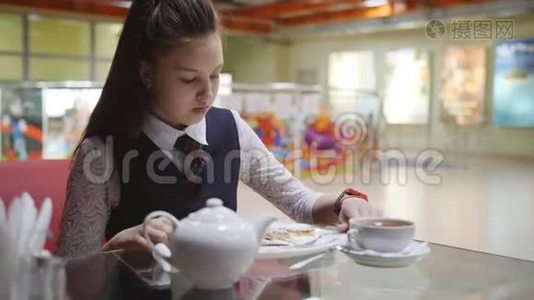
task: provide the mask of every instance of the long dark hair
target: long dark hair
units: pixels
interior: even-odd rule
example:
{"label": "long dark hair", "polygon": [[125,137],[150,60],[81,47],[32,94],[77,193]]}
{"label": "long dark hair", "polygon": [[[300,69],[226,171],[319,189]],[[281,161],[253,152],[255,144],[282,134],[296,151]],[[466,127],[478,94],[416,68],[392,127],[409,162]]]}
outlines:
{"label": "long dark hair", "polygon": [[104,140],[110,135],[116,144],[136,138],[140,132],[144,115],[149,108],[150,92],[141,79],[140,70],[141,61],[151,62],[156,57],[184,38],[193,38],[216,32],[219,30],[217,14],[210,0],[134,0],[127,16],[103,91],[89,121],[80,143],[87,138],[96,136]]}

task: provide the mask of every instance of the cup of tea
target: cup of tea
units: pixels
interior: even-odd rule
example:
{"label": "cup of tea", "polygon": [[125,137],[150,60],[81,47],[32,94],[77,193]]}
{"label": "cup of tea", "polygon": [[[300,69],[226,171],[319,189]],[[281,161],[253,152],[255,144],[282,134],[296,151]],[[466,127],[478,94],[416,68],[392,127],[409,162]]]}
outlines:
{"label": "cup of tea", "polygon": [[410,221],[392,218],[354,218],[349,221],[348,241],[350,246],[357,249],[360,248],[372,250],[379,252],[398,252],[402,250],[410,244],[414,237],[415,231],[415,224]]}

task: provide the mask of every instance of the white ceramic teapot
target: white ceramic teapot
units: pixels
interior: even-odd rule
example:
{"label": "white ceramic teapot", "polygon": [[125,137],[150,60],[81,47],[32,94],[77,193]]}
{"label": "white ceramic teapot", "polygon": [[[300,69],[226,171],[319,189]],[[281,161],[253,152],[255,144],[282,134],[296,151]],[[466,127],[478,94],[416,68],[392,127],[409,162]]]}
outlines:
{"label": "white ceramic teapot", "polygon": [[143,229],[144,234],[153,250],[152,253],[155,259],[165,268],[165,256],[170,256],[170,262],[191,284],[200,289],[218,290],[231,287],[250,266],[253,262],[264,234],[267,228],[275,218],[271,217],[263,217],[252,224],[243,220],[233,211],[223,206],[222,199],[212,198],[207,201],[207,206],[191,214],[183,220],[179,221],[169,213],[161,211],[152,212],[145,219],[144,225],[151,219],[161,217],[166,217],[173,221],[175,228],[174,232],[169,241],[170,253],[164,244],[152,245],[146,231],[146,225]]}

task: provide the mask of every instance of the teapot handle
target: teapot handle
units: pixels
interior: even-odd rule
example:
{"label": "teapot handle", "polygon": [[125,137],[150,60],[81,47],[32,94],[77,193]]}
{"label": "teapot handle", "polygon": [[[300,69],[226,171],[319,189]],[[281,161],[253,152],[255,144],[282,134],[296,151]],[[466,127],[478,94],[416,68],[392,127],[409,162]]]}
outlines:
{"label": "teapot handle", "polygon": [[[146,216],[143,223],[142,230],[144,236],[147,241],[153,256],[156,261],[160,264],[165,264],[166,261],[165,258],[170,258],[171,256],[170,250],[168,248],[165,244],[161,243],[154,245],[149,236],[147,230],[147,224],[149,220],[161,217],[165,217],[172,221],[175,231],[179,226],[179,221],[172,215],[166,212],[162,211],[154,211]],[[163,269],[167,269],[167,267],[162,265]]]}

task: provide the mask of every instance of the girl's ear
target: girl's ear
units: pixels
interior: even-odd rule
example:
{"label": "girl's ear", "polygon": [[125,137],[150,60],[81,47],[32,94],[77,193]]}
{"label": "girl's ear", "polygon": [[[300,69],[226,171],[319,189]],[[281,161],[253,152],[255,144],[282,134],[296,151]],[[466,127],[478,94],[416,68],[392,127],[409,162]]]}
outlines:
{"label": "girl's ear", "polygon": [[151,90],[153,83],[153,79],[154,75],[152,64],[146,61],[140,61],[140,69],[139,67],[140,73],[140,78],[143,84],[147,90]]}

